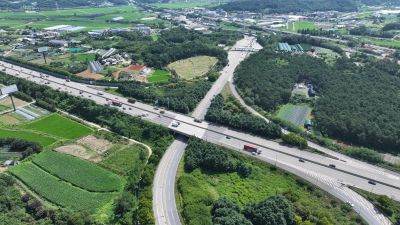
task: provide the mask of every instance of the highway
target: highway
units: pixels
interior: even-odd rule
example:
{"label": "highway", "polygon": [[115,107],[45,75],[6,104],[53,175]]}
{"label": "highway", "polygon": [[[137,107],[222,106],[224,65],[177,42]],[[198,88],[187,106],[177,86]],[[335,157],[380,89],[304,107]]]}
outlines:
{"label": "highway", "polygon": [[[2,63],[6,68],[6,73],[11,75],[20,77],[40,84],[44,84],[54,89],[67,92],[72,95],[79,96],[93,100],[99,104],[106,105],[110,104],[110,98],[124,103],[122,107],[115,107],[128,114],[135,116],[141,116],[145,119],[161,125],[166,126],[179,133],[189,136],[195,136],[216,144],[228,147],[235,150],[241,151],[243,144],[248,143],[261,147],[262,153],[258,159],[271,163],[277,163],[278,166],[306,179],[310,179],[311,175],[304,174],[318,171],[318,174],[313,174],[321,180],[328,177],[332,180],[379,194],[385,194],[397,200],[400,200],[400,179],[399,175],[355,160],[348,161],[344,160],[339,160],[303,151],[298,149],[280,145],[275,142],[226,128],[226,127],[213,125],[206,122],[198,123],[194,122],[192,117],[168,111],[163,115],[151,106],[138,102],[134,104],[128,103],[126,98],[122,98],[105,92],[102,96],[97,94],[98,91],[90,87],[74,82],[67,82],[63,79],[48,76],[42,76],[37,72],[15,66],[6,63]],[[365,211],[360,205],[360,214],[365,214],[370,216],[362,216],[371,224],[385,224],[379,214],[367,207]],[[175,128],[170,126],[173,120],[179,121],[182,124]],[[368,179],[373,179],[377,181],[377,185],[372,185],[368,184]],[[305,163],[298,162],[298,158],[305,158]],[[327,165],[335,164],[337,168],[332,168]]]}

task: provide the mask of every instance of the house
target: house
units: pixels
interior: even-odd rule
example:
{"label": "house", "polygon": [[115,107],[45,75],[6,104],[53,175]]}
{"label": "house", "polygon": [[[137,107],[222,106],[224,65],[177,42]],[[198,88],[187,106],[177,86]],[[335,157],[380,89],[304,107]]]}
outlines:
{"label": "house", "polygon": [[49,43],[49,45],[53,46],[68,47],[68,42],[64,40],[51,40],[47,43]]}

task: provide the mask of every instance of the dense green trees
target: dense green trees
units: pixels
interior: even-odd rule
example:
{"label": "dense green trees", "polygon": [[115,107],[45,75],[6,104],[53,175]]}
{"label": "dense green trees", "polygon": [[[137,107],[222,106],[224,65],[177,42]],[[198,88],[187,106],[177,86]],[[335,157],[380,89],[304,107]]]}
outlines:
{"label": "dense green trees", "polygon": [[24,158],[32,154],[40,152],[42,150],[42,146],[39,144],[35,142],[28,141],[14,138],[0,138],[0,147],[2,147],[7,146],[11,152],[21,152],[22,154],[22,158]]}
{"label": "dense green trees", "polygon": [[330,1],[322,0],[283,0],[279,1],[269,0],[245,0],[243,1],[233,1],[226,4],[221,7],[224,9],[230,11],[264,11],[270,13],[280,13],[299,12],[322,11],[332,10],[341,11],[356,11],[357,7],[355,1],[351,0],[328,0]]}
{"label": "dense green trees", "polygon": [[215,201],[214,201],[211,214],[212,214],[213,220],[214,225],[252,225],[252,223],[243,216],[240,212],[240,210],[238,206],[225,197],[220,197],[220,198]]}
{"label": "dense green trees", "polygon": [[232,104],[226,104],[226,101],[223,96],[219,94],[213,99],[205,117],[208,121],[221,124],[227,125],[234,128],[252,133],[258,135],[269,138],[276,138],[280,137],[281,133],[280,127],[276,124],[272,122],[269,123],[262,119],[258,117],[241,110],[238,111]]}
{"label": "dense green trees", "polygon": [[136,98],[148,103],[155,104],[171,109],[175,111],[183,113],[187,113],[191,112],[206,94],[211,86],[211,82],[202,80],[186,82],[188,81],[177,81],[177,83],[173,83],[156,88],[147,88],[139,83],[127,83],[119,85],[119,87],[117,91],[125,96]]}
{"label": "dense green trees", "polygon": [[242,161],[238,160],[231,159],[225,149],[223,149],[217,146],[195,138],[190,139],[187,147],[186,148],[186,153],[184,157],[185,166],[185,170],[190,171],[199,168],[219,172],[230,172],[237,171],[241,176],[246,177],[250,175],[251,171],[251,167]]}
{"label": "dense green trees", "polygon": [[[60,0],[56,1],[48,0],[37,0],[36,5],[38,8],[45,9],[65,8],[76,7],[93,6],[97,6],[104,2],[101,0],[84,1],[78,0]],[[0,2],[0,8],[3,9],[21,9],[25,6],[29,5],[30,2],[26,0],[19,1],[17,2],[10,0],[4,0]],[[120,5],[127,4],[127,0],[109,0],[109,2],[114,4],[116,5]]]}
{"label": "dense green trees", "polygon": [[315,126],[322,134],[355,144],[399,153],[400,142],[398,138],[400,123],[400,114],[396,111],[400,106],[397,93],[400,89],[400,67],[394,63],[387,61],[382,62],[368,59],[363,67],[358,67],[351,60],[344,58],[338,59],[334,65],[328,65],[322,60],[304,55],[279,54],[265,50],[249,57],[238,67],[235,73],[235,82],[244,99],[250,104],[254,104],[268,111],[275,111],[280,105],[288,103],[293,85],[297,82],[307,81],[313,84],[319,97],[316,101],[313,111]]}
{"label": "dense green trees", "polygon": [[296,146],[300,148],[301,149],[305,149],[307,146],[307,140],[299,135],[298,135],[294,133],[289,133],[287,134],[282,134],[282,139],[285,144]]}

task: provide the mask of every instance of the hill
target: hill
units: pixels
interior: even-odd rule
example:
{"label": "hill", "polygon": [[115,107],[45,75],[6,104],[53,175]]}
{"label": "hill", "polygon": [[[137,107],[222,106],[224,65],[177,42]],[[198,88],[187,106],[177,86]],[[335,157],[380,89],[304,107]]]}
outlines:
{"label": "hill", "polygon": [[320,11],[334,10],[339,11],[353,11],[357,10],[357,6],[354,0],[283,0],[279,1],[271,0],[245,0],[243,1],[234,1],[226,4],[221,7],[225,10],[230,11],[234,11],[238,10],[245,11],[255,11],[273,13],[282,13],[297,12]]}

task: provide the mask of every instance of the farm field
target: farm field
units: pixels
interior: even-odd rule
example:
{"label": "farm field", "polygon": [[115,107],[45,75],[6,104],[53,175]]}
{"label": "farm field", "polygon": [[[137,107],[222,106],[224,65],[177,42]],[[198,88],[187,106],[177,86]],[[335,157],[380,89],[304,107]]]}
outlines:
{"label": "farm field", "polygon": [[171,77],[171,73],[170,75],[169,71],[163,70],[155,70],[154,73],[147,78],[148,82],[152,83],[159,82],[163,82],[168,81]]}
{"label": "farm field", "polygon": [[47,146],[52,144],[56,142],[57,140],[53,137],[48,136],[41,133],[39,133],[27,130],[14,130],[2,128],[0,128],[0,138],[12,137],[30,141],[37,142],[43,146]]}
{"label": "farm field", "polygon": [[77,54],[76,56],[75,54],[75,59],[78,61],[85,62],[90,61],[94,61],[96,59],[96,55],[94,54]]}
{"label": "farm field", "polygon": [[173,71],[175,71],[178,76],[184,79],[193,79],[193,78],[201,76],[207,73],[217,62],[217,58],[208,56],[195,56],[197,57],[193,57],[182,60],[176,61],[168,65],[168,68],[172,70]]}
{"label": "farm field", "polygon": [[159,3],[151,4],[154,6],[159,8],[170,9],[181,9],[199,7],[208,7],[218,5],[219,3],[223,4],[221,3],[230,2],[227,0],[223,0],[219,1],[215,0],[198,0],[196,1],[192,0],[188,0],[190,1],[185,1],[169,3]]}
{"label": "farm field", "polygon": [[[211,214],[212,202],[222,196],[224,196],[242,208],[246,205],[260,201],[270,196],[281,194],[287,197],[294,207],[294,212],[303,218],[303,220],[310,220],[311,224],[320,224],[319,221],[324,221],[328,224],[339,224],[343,225],[358,224],[356,221],[357,214],[335,198],[302,180],[270,165],[236,154],[233,158],[246,160],[247,163],[251,164],[252,171],[250,176],[245,178],[241,177],[237,172],[226,173],[196,169],[191,172],[185,172],[183,163],[181,163],[178,172],[179,176],[178,183],[178,202],[183,219],[186,225],[197,224],[212,225],[212,218]],[[302,214],[303,210],[307,210],[307,214]]]}
{"label": "farm field", "polygon": [[316,29],[316,27],[314,23],[310,22],[301,21],[297,21],[295,22],[290,22],[288,25],[288,30],[293,32],[297,32],[298,30],[307,29]]}
{"label": "farm field", "polygon": [[288,104],[283,106],[278,110],[277,117],[281,119],[292,123],[298,126],[303,126],[304,122],[305,121],[308,114],[311,113],[311,108],[307,106],[303,105],[294,105]]}
{"label": "farm field", "polygon": [[124,17],[124,21],[147,23],[153,23],[158,21],[151,21],[139,20],[145,17],[149,17],[154,14],[147,14],[140,12],[137,8],[130,6],[120,6],[118,7],[90,8],[70,9],[47,11],[29,12],[31,13],[21,12],[9,12],[1,13],[0,18],[0,26],[9,26],[13,28],[28,26],[38,29],[58,25],[65,25],[82,26],[86,27],[84,30],[100,29],[118,27],[130,27],[131,23],[116,23],[106,22],[113,18],[120,16]]}
{"label": "farm field", "polygon": [[64,117],[55,113],[43,118],[33,122],[25,125],[24,128],[39,131],[57,136],[61,138],[69,139],[73,139],[81,137],[87,135],[92,132],[92,129],[84,125]]}
{"label": "farm field", "polygon": [[26,162],[13,167],[8,170],[21,181],[39,195],[45,199],[57,205],[75,210],[81,210],[93,212],[99,209],[112,199],[117,193],[101,193],[89,192],[74,186],[46,172],[30,162]]}
{"label": "farm field", "polygon": [[33,163],[40,167],[40,168],[57,177],[76,186],[89,191],[98,192],[112,192],[121,190],[123,185],[123,180],[118,176],[109,171],[89,162],[80,159],[66,154],[60,153],[50,150],[38,154],[33,160]]}

